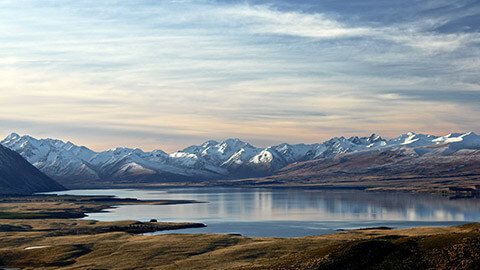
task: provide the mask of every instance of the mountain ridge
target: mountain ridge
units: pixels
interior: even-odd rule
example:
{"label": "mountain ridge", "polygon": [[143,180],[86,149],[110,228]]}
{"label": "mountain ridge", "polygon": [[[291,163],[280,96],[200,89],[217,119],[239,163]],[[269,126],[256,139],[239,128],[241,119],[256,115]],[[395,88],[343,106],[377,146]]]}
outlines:
{"label": "mountain ridge", "polygon": [[480,149],[480,137],[473,132],[461,133],[452,133],[445,136],[437,136],[408,132],[390,140],[386,140],[375,134],[365,137],[353,136],[349,138],[335,137],[321,143],[309,144],[290,144],[284,143],[264,148],[259,148],[238,139],[228,139],[221,142],[210,140],[198,145],[193,145],[173,153],[168,154],[161,150],[146,152],[138,148],[117,148],[99,152],[93,151],[84,146],[78,146],[72,143],[54,139],[36,139],[27,135],[21,136],[13,132],[0,142],[3,145],[19,153],[36,167],[46,174],[66,185],[76,181],[106,182],[168,182],[185,181],[194,182],[219,179],[233,179],[269,176],[292,164],[320,159],[333,159],[346,154],[356,155],[366,152],[376,152],[405,147],[412,149],[414,155],[421,156],[426,154],[447,155],[460,151]]}
{"label": "mountain ridge", "polygon": [[0,146],[0,195],[9,195],[13,194],[22,195],[26,195],[38,192],[57,191],[66,189],[65,188],[41,172],[17,153],[1,145]]}

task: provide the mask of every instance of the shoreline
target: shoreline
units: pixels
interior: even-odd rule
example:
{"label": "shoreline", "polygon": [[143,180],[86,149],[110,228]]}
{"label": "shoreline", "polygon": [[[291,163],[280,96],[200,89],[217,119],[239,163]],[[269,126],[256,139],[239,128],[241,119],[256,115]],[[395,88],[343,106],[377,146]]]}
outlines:
{"label": "shoreline", "polygon": [[74,218],[79,219],[87,216],[86,213],[94,213],[103,212],[108,209],[121,205],[165,205],[180,204],[203,203],[205,202],[190,200],[141,200],[134,198],[120,198],[110,195],[98,195],[92,196],[76,195],[34,194],[36,195],[16,195],[12,196],[4,195],[0,196],[0,220],[5,219],[69,219]]}
{"label": "shoreline", "polygon": [[[397,187],[389,186],[381,186],[373,187],[370,185],[334,185],[316,184],[282,185],[259,184],[255,185],[236,185],[234,184],[228,185],[212,183],[205,184],[195,183],[196,184],[186,183],[181,185],[177,184],[133,184],[124,185],[74,186],[69,187],[67,190],[97,189],[103,190],[108,189],[154,189],[156,190],[182,188],[227,188],[250,189],[286,189],[299,190],[303,189],[318,190],[355,190],[371,192],[401,193],[422,194],[434,194],[452,199],[473,198],[480,198],[480,186],[475,185],[440,187],[411,187],[401,186]],[[198,204],[202,202],[194,202]]]}
{"label": "shoreline", "polygon": [[[321,235],[289,238],[267,237],[247,237],[235,234],[195,233],[172,233],[156,235],[145,235],[146,232],[204,227],[203,223],[185,223],[141,222],[133,220],[115,221],[101,221],[65,218],[59,219],[53,218],[47,219],[38,217],[26,219],[0,219],[0,267],[28,269],[89,269],[93,268],[106,269],[246,269],[342,269],[354,262],[362,268],[385,269],[384,266],[407,265],[412,269],[423,268],[447,269],[453,265],[465,266],[476,265],[480,259],[477,252],[480,247],[480,223],[475,223],[446,227],[418,227],[407,229],[393,229],[385,227],[361,228]],[[12,213],[43,213],[48,212],[56,214],[66,212],[81,213],[104,210],[117,205],[134,204],[147,204],[198,203],[197,201],[173,200],[159,200],[151,201],[105,196],[35,195],[19,197],[0,197],[0,211]],[[452,255],[451,251],[461,248],[461,252]]]}

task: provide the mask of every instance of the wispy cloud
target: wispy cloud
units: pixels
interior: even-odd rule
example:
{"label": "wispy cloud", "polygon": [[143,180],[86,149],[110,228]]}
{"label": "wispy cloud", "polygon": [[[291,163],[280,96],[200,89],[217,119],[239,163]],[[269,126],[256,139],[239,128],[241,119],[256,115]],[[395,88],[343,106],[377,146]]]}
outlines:
{"label": "wispy cloud", "polygon": [[349,24],[343,23],[334,18],[330,18],[325,14],[320,13],[286,12],[277,10],[269,6],[253,6],[245,5],[227,9],[223,13],[228,14],[229,20],[236,20],[244,23],[249,31],[260,34],[271,34],[286,35],[319,39],[357,38],[376,39],[390,41],[426,51],[452,51],[464,46],[480,41],[480,35],[477,33],[444,33],[432,31],[434,26],[447,23],[446,18],[434,20],[428,18],[424,20],[420,19],[417,21],[387,27],[381,26],[365,26],[361,27]]}
{"label": "wispy cloud", "polygon": [[312,142],[343,134],[367,134],[373,131],[388,136],[408,130],[439,132],[465,128],[478,131],[480,126],[471,121],[455,121],[477,113],[479,102],[476,91],[480,90],[480,43],[478,21],[468,18],[480,14],[479,5],[469,1],[411,1],[388,4],[384,1],[226,1],[61,1],[0,1],[0,114],[5,120],[0,131],[6,134],[19,127],[28,134],[28,125],[14,125],[15,118],[20,123],[41,123],[31,130],[44,134],[42,126],[55,136],[55,130],[70,129],[68,123],[82,128],[64,135],[95,140],[90,134],[99,127],[99,139],[105,148],[116,146],[107,139],[115,134],[128,145],[136,145],[154,148],[148,136],[158,137],[158,141],[168,142],[166,148],[173,149],[203,140],[236,137],[262,142],[273,141]]}
{"label": "wispy cloud", "polygon": [[296,12],[285,12],[276,10],[269,6],[253,6],[245,5],[243,6],[236,6],[232,8],[228,8],[223,11],[229,18],[241,22],[245,22],[249,31],[260,34],[275,34],[317,38],[335,38],[371,35],[371,29],[358,27],[349,27],[331,18],[329,18],[324,14],[311,14]]}
{"label": "wispy cloud", "polygon": [[391,97],[394,99],[408,99],[412,100],[433,101],[445,103],[456,103],[460,105],[472,104],[477,105],[480,101],[480,91],[466,90],[454,90],[450,91],[440,90],[405,90],[401,91],[396,91],[389,94],[383,95],[387,97]]}

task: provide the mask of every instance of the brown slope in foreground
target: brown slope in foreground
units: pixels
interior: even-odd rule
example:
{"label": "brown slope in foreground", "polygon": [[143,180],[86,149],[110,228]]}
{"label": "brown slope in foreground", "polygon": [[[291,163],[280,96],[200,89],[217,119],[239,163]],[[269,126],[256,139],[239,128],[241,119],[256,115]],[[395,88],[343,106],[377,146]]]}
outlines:
{"label": "brown slope in foreground", "polygon": [[41,192],[65,190],[65,188],[41,172],[17,153],[1,145],[0,146],[0,195],[11,194],[31,194],[37,192]]}
{"label": "brown slope in foreground", "polygon": [[274,175],[269,177],[234,181],[233,184],[240,185],[299,186],[306,185],[310,186],[348,188],[346,187],[396,189],[467,188],[476,190],[480,184],[480,150],[463,150],[448,154],[442,154],[444,149],[432,147],[425,149],[432,152],[420,153],[420,149],[406,148],[389,149],[382,151],[364,151],[343,155],[333,159],[320,159],[292,164],[284,168]]}
{"label": "brown slope in foreground", "polygon": [[[20,267],[24,269],[479,269],[480,229],[479,224],[472,224],[455,227],[418,228],[402,230],[360,230],[311,237],[293,238],[251,238],[234,235],[210,234],[172,234],[152,236],[136,235],[122,232],[70,235],[56,235],[50,231],[41,229],[57,226],[79,226],[71,224],[74,220],[53,220],[33,222],[20,220],[14,221],[10,220],[8,225],[21,228],[30,228],[28,232],[19,230],[2,233],[0,240],[0,267]],[[90,221],[78,221],[84,223]]]}

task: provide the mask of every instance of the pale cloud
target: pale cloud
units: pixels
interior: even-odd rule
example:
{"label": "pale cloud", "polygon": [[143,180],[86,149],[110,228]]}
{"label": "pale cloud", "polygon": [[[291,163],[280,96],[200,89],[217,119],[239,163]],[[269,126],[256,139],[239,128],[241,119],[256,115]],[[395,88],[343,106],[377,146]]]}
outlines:
{"label": "pale cloud", "polygon": [[[444,34],[431,32],[427,29],[442,23],[437,20],[426,19],[426,20],[393,27],[358,27],[342,23],[337,20],[330,18],[325,14],[317,13],[313,14],[297,12],[284,12],[273,9],[269,6],[256,6],[252,7],[247,5],[225,10],[220,12],[230,15],[227,17],[232,20],[236,20],[244,22],[253,33],[264,34],[272,34],[287,35],[320,39],[347,38],[366,38],[381,39],[394,42],[422,50],[434,52],[439,51],[453,51],[466,45],[480,41],[480,35],[477,33],[456,33]],[[445,23],[446,19],[441,20]]]}
{"label": "pale cloud", "polygon": [[245,22],[253,33],[266,34],[277,34],[317,38],[334,38],[345,37],[362,36],[371,34],[371,29],[363,28],[348,27],[337,21],[329,18],[324,14],[308,14],[296,12],[284,12],[273,9],[268,6],[238,6],[221,11],[229,18],[235,20]]}
{"label": "pale cloud", "polygon": [[[147,149],[160,148],[173,151],[187,145],[209,139],[240,138],[264,143],[275,142],[318,142],[333,136],[376,133],[390,137],[409,130],[438,133],[460,130],[479,130],[480,126],[469,116],[478,113],[478,96],[475,91],[480,90],[478,32],[444,32],[434,30],[458,18],[448,14],[435,17],[419,16],[415,20],[384,23],[365,20],[338,12],[279,7],[274,5],[207,1],[143,1],[126,3],[121,1],[42,2],[22,0],[18,1],[0,1],[0,102],[1,133],[16,131],[75,140],[100,150],[121,145],[143,147]],[[442,5],[429,2],[428,10],[434,10]],[[471,16],[472,10],[461,14]]]}

